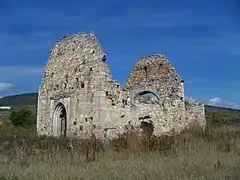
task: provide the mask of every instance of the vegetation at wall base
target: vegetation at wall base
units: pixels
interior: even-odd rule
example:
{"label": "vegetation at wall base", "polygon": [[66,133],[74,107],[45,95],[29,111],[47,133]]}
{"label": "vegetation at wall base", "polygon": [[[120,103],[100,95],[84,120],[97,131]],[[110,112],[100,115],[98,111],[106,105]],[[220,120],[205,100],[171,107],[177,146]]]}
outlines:
{"label": "vegetation at wall base", "polygon": [[[28,104],[16,103],[15,98],[11,98],[11,103],[16,104],[11,111],[7,113],[8,120],[2,122],[0,129],[0,179],[54,179],[136,179],[238,179],[240,175],[239,169],[240,165],[240,111],[232,109],[206,106],[206,116],[208,124],[207,128],[204,132],[196,129],[189,130],[173,136],[153,137],[138,137],[133,132],[122,135],[115,139],[108,141],[108,148],[98,140],[95,151],[96,156],[95,161],[86,161],[86,157],[87,141],[74,138],[56,138],[36,135],[36,100],[24,101]],[[24,98],[29,97],[24,94]],[[33,95],[37,98],[37,94]]]}
{"label": "vegetation at wall base", "polygon": [[26,108],[15,108],[10,111],[9,118],[10,122],[15,126],[20,126],[26,128],[30,128],[36,126],[36,118],[32,112],[32,111]]}
{"label": "vegetation at wall base", "polygon": [[97,142],[96,155],[95,161],[86,162],[86,141],[73,138],[57,138],[42,136],[36,136],[35,131],[30,130],[19,126],[17,127],[10,124],[3,124],[0,127],[0,177],[7,179],[13,178],[22,180],[33,179],[118,179],[237,179],[240,174],[239,170],[240,164],[240,128],[235,126],[220,126],[203,131],[197,130],[188,130],[180,134],[174,136],[152,137],[137,137],[133,135],[126,134],[109,142],[110,146],[107,150],[100,141]]}

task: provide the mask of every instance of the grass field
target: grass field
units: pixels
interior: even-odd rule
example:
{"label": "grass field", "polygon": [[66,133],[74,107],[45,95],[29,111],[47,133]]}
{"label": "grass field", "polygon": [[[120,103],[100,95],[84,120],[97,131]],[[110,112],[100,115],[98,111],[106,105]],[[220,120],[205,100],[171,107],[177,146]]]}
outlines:
{"label": "grass field", "polygon": [[33,179],[41,180],[48,179],[58,180],[67,179],[71,180],[78,179],[168,179],[239,179],[240,175],[239,169],[240,165],[240,129],[236,127],[232,127],[228,126],[211,129],[205,132],[195,131],[188,131],[174,137],[166,137],[144,140],[138,140],[137,146],[130,148],[127,144],[126,139],[122,138],[112,141],[112,149],[104,150],[100,144],[97,146],[96,161],[86,162],[85,147],[83,141],[64,139],[58,139],[42,137],[36,137],[33,131],[22,130],[14,128],[9,125],[2,125],[0,128],[0,179],[20,179],[18,180]]}

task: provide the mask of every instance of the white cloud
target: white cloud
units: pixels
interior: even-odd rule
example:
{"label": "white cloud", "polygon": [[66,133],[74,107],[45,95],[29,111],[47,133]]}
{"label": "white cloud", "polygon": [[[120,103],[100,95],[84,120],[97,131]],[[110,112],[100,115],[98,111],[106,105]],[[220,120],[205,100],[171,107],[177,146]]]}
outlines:
{"label": "white cloud", "polygon": [[29,84],[36,84],[35,86],[40,84],[40,80],[43,72],[44,67],[32,66],[0,66],[0,97],[3,97],[10,94],[14,94],[18,92],[19,91],[25,91]]}
{"label": "white cloud", "polygon": [[7,90],[13,87],[14,86],[10,83],[0,82],[0,92],[6,91]]}
{"label": "white cloud", "polygon": [[185,96],[185,100],[191,101],[195,99],[194,98]]}
{"label": "white cloud", "polygon": [[240,104],[233,102],[222,99],[219,97],[212,97],[214,98],[210,98],[208,102],[206,104],[214,106],[225,107],[227,108],[240,109]]}
{"label": "white cloud", "polygon": [[214,106],[229,108],[236,109],[240,109],[240,104],[233,102],[225,100],[219,97],[213,97],[206,101],[207,100],[201,100],[195,99],[191,97],[185,97],[185,100],[188,101],[198,101],[202,103],[207,105]]}
{"label": "white cloud", "polygon": [[221,99],[218,97],[213,97],[215,98],[211,98],[209,101],[209,103],[216,104],[221,102]]}
{"label": "white cloud", "polygon": [[200,100],[192,97],[185,96],[185,101],[192,102],[199,102],[204,104],[205,103]]}

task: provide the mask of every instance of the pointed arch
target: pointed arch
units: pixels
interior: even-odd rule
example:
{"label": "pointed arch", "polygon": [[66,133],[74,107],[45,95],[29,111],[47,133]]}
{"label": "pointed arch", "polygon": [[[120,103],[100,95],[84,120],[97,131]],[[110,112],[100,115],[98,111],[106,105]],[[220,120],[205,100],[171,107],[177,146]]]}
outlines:
{"label": "pointed arch", "polygon": [[65,106],[61,103],[61,102],[57,104],[54,111],[53,118],[53,123],[54,131],[53,131],[55,136],[66,136],[67,134],[67,114]]}

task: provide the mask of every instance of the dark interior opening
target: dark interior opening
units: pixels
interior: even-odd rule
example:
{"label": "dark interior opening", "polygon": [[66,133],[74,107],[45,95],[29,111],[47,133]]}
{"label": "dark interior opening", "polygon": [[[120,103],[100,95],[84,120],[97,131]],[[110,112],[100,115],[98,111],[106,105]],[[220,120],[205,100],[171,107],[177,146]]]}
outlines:
{"label": "dark interior opening", "polygon": [[81,82],[81,88],[85,88],[83,87],[85,86],[83,82]]}
{"label": "dark interior opening", "polygon": [[105,54],[102,59],[103,62],[106,62],[107,58]]}
{"label": "dark interior opening", "polygon": [[63,107],[60,113],[60,116],[59,117],[61,121],[61,136],[66,136],[67,124],[66,119],[67,121],[66,113],[66,109]]}
{"label": "dark interior opening", "polygon": [[79,128],[80,132],[81,131],[83,130],[83,126],[80,125]]}
{"label": "dark interior opening", "polygon": [[141,126],[139,127],[143,130],[143,134],[147,136],[152,136],[154,131],[154,127],[152,121],[146,122],[145,121],[141,121]]}

